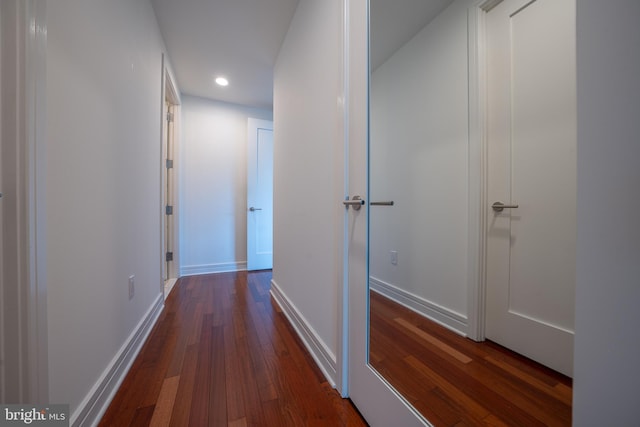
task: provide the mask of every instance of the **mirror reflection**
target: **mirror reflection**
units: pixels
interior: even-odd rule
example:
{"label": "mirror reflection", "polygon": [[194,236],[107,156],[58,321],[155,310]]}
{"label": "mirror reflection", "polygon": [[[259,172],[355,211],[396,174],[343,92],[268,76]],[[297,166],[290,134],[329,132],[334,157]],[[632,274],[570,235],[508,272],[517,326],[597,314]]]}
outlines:
{"label": "mirror reflection", "polygon": [[[488,52],[487,103],[489,122],[487,167],[498,172],[484,177],[469,164],[479,155],[470,136],[469,12],[478,2],[467,0],[396,1],[370,0],[370,240],[370,365],[434,426],[475,425],[571,425],[573,297],[575,255],[575,166],[575,95],[571,81],[575,76],[571,30],[572,0],[505,0],[486,12],[488,50],[500,53],[516,46],[513,56],[505,59]],[[473,297],[481,269],[475,269],[477,235],[485,226],[475,225],[474,187],[487,178],[486,196],[513,208],[496,209],[486,206],[487,282],[507,281],[499,290],[487,283],[487,334],[473,326],[486,320],[476,314]],[[545,209],[536,188],[563,187],[551,196],[558,202],[553,211]],[[507,126],[515,137],[500,149],[498,125]],[[490,80],[506,64],[518,73],[506,86],[504,76]],[[512,105],[493,103],[507,86]],[[530,140],[553,141],[553,161],[543,145]],[[534,47],[533,43],[559,46],[549,51]],[[543,24],[549,37],[536,42]],[[508,121],[498,123],[503,110],[508,110]],[[536,130],[535,139],[522,130],[532,128]],[[567,61],[550,61],[549,57],[567,57]],[[503,331],[505,325],[514,325],[515,332]]]}

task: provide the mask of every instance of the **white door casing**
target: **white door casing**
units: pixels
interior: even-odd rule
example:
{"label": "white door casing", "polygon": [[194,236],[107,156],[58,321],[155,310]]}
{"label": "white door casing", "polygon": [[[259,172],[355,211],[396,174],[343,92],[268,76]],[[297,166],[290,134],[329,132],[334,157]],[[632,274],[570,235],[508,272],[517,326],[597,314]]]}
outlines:
{"label": "white door casing", "polygon": [[248,123],[247,203],[247,270],[254,270],[271,269],[273,262],[273,131],[273,122],[264,120],[249,118]]}
{"label": "white door casing", "polygon": [[[486,15],[488,77],[487,84],[488,109],[487,116],[488,156],[487,182],[486,323],[486,337],[567,375],[572,376],[576,235],[576,159],[575,0],[505,0]],[[496,213],[490,205],[498,201],[519,206]]]}
{"label": "white door casing", "polygon": [[177,178],[179,133],[180,100],[172,77],[167,64],[164,54],[162,60],[163,82],[163,96],[161,124],[162,122],[161,173],[161,229],[162,249],[161,253],[162,277],[161,287],[166,299],[178,277],[179,254],[178,249],[179,222],[178,217],[179,212],[178,205],[178,185]]}
{"label": "white door casing", "polygon": [[175,136],[176,106],[166,97],[164,121],[163,142],[165,146],[163,158],[164,186],[164,228],[163,226],[164,237],[163,241],[164,245],[163,279],[165,282],[176,277],[175,259],[176,253],[175,229],[176,221],[175,217],[177,209],[176,202],[176,164],[174,156],[175,150]]}
{"label": "white door casing", "polygon": [[4,319],[0,324],[3,346],[1,357],[5,365],[0,375],[2,402],[48,402],[48,344],[47,325],[45,189],[46,93],[46,2],[34,0],[3,0],[0,4],[1,29],[3,42],[0,51],[0,63],[3,67],[0,75],[2,111],[0,130],[3,193],[2,202],[2,268],[0,272],[0,314]]}

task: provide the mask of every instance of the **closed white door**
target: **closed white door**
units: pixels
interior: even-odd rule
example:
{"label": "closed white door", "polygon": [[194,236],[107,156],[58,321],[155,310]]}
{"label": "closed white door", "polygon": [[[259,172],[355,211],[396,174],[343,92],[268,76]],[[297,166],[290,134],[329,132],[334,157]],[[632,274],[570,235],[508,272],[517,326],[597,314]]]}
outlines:
{"label": "closed white door", "polygon": [[[488,188],[486,337],[567,375],[572,376],[576,239],[576,125],[575,0],[505,0],[487,14],[488,90]],[[510,206],[502,210],[491,207],[498,202]]]}
{"label": "closed white door", "polygon": [[248,147],[247,222],[247,270],[254,270],[271,269],[273,262],[273,122],[255,119],[249,119],[248,124],[249,137]]}

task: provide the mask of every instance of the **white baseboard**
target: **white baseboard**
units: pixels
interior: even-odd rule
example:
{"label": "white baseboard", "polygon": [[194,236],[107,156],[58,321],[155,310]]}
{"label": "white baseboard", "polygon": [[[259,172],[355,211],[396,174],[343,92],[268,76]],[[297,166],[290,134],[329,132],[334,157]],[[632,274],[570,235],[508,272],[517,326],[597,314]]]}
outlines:
{"label": "white baseboard", "polygon": [[311,326],[286,296],[276,282],[272,280],[270,293],[282,310],[284,314],[298,335],[316,363],[332,387],[336,389],[336,357]]}
{"label": "white baseboard", "polygon": [[243,271],[247,270],[247,261],[242,261],[240,262],[221,263],[213,264],[209,264],[185,266],[181,267],[180,272],[180,276],[189,276],[205,274],[229,272]]}
{"label": "white baseboard", "polygon": [[422,315],[463,336],[467,336],[468,328],[468,321],[466,317],[442,306],[434,303],[391,284],[385,282],[374,277],[370,277],[370,289],[384,296],[417,313]]}
{"label": "white baseboard", "polygon": [[116,355],[88,394],[70,418],[70,424],[74,427],[97,426],[100,420],[121,384],[142,347],[161,313],[165,301],[160,294]]}

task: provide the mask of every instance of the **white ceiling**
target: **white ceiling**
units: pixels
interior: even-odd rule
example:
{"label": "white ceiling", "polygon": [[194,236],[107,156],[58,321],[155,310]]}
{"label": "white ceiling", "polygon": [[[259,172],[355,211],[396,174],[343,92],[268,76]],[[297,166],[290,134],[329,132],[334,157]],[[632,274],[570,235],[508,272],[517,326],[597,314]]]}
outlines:
{"label": "white ceiling", "polygon": [[[279,50],[297,6],[298,0],[151,0],[180,90],[183,94],[192,95],[263,108],[272,108],[273,88],[273,69]],[[224,75],[231,82],[225,89],[213,83],[216,75]]]}
{"label": "white ceiling", "polygon": [[[299,0],[151,0],[177,81],[178,86],[183,94],[191,95],[262,108],[273,108],[273,69],[279,50],[297,6]],[[409,40],[427,23],[453,0],[371,0],[372,53],[371,58],[374,69]],[[218,74],[227,77],[231,84],[225,88],[219,87],[213,81]]]}

